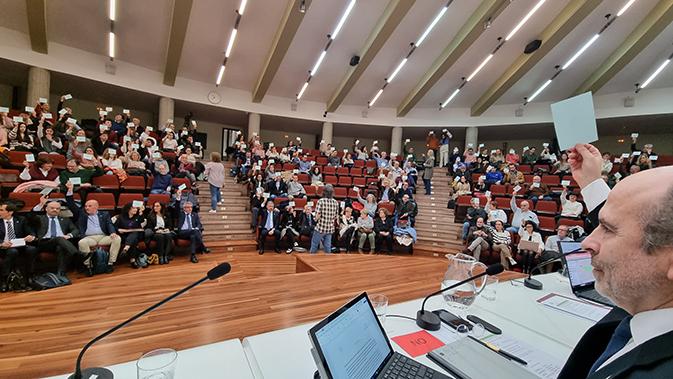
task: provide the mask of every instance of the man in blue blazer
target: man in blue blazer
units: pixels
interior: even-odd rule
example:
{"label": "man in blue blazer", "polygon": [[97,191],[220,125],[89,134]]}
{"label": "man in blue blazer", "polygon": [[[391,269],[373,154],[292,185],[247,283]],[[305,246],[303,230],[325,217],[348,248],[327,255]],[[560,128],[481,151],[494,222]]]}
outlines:
{"label": "man in blue blazer", "polygon": [[275,203],[271,200],[266,201],[266,207],[259,212],[259,217],[260,219],[258,223],[259,229],[259,234],[258,242],[260,255],[264,253],[264,243],[267,236],[274,235],[274,249],[276,253],[281,253],[280,248],[280,237],[281,233],[280,220],[280,212],[275,207]]}
{"label": "man in blue blazer", "polygon": [[193,213],[193,204],[190,202],[186,202],[179,214],[177,228],[177,237],[180,239],[185,239],[190,240],[190,249],[191,255],[190,259],[192,263],[198,263],[198,259],[196,255],[197,250],[203,253],[208,253],[211,251],[204,245],[202,237],[203,226],[197,213]]}

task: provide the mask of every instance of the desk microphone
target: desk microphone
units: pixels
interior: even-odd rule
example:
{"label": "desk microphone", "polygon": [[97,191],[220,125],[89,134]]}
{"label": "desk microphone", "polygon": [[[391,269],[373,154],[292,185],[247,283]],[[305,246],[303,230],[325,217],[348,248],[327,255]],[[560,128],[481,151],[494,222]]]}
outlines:
{"label": "desk microphone", "polygon": [[560,256],[549,259],[542,262],[533,268],[526,279],[524,279],[524,286],[531,289],[538,290],[543,290],[543,284],[538,280],[532,278],[532,274],[537,270],[546,265],[552,263],[556,261],[562,260],[563,256],[571,255],[576,254],[585,253],[588,251],[582,250],[576,250],[564,254]]}
{"label": "desk microphone", "polygon": [[432,293],[425,298],[422,304],[422,308],[417,313],[416,320],[416,324],[420,327],[427,330],[439,330],[441,325],[440,318],[434,313],[430,311],[425,311],[424,308],[426,302],[429,298],[451,289],[455,288],[486,275],[492,276],[500,273],[504,270],[504,266],[500,263],[489,265],[484,272],[461,281],[450,286]]}
{"label": "desk microphone", "polygon": [[85,352],[95,343],[139,318],[195,287],[207,280],[214,280],[230,272],[231,268],[230,263],[224,262],[213,268],[207,272],[206,276],[200,279],[194,283],[178,291],[146,309],[99,335],[87,343],[80,352],[76,362],[75,372],[67,378],[70,379],[83,379],[93,378],[104,379],[111,379],[114,377],[112,372],[108,369],[103,367],[95,367],[81,370],[81,361]]}

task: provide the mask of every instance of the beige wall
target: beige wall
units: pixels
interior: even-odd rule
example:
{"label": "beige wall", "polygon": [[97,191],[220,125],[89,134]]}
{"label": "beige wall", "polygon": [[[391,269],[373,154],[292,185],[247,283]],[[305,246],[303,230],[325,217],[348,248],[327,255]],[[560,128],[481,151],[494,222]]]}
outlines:
{"label": "beige wall", "polygon": [[10,85],[4,84],[0,84],[0,107],[10,107],[11,109],[12,99],[12,95],[13,87]]}
{"label": "beige wall", "polygon": [[205,152],[207,156],[212,152],[222,152],[222,130],[226,128],[229,129],[235,129],[242,130],[243,128],[236,126],[229,125],[210,122],[200,121],[196,118],[197,124],[197,132],[205,133],[208,135],[207,142],[207,148]]}

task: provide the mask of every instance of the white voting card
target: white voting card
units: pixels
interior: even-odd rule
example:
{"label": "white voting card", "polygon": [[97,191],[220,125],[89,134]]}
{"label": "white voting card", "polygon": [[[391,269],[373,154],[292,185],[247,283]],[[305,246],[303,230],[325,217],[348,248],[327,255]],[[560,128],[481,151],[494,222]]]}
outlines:
{"label": "white voting card", "polygon": [[587,92],[580,95],[555,103],[551,104],[551,108],[556,135],[559,143],[559,149],[564,150],[570,148],[579,143],[589,143],[598,140],[595,115],[592,96],[592,92]]}

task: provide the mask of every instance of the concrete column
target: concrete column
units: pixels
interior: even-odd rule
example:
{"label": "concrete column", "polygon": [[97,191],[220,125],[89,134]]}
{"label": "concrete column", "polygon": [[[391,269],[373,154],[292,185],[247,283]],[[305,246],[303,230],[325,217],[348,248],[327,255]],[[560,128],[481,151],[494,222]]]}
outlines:
{"label": "concrete column", "polygon": [[254,135],[259,135],[260,133],[260,127],[261,119],[260,114],[256,113],[249,113],[248,133],[245,140],[249,140]]}
{"label": "concrete column", "polygon": [[321,139],[325,141],[326,144],[332,144],[333,136],[333,123],[328,121],[324,122],[323,121],[322,135]]}
{"label": "concrete column", "polygon": [[170,98],[164,97],[160,97],[159,102],[158,121],[158,125],[164,125],[169,119],[174,121],[174,100]]}
{"label": "concrete column", "polygon": [[477,151],[478,145],[478,128],[476,127],[468,127],[466,130],[465,144],[465,148],[467,148],[471,143],[473,148]]}
{"label": "concrete column", "polygon": [[402,146],[402,142],[403,128],[401,127],[392,127],[391,137],[390,150],[390,154],[396,154],[398,155],[403,154]]}
{"label": "concrete column", "polygon": [[46,69],[35,67],[30,67],[29,70],[28,77],[27,94],[26,105],[30,106],[34,106],[40,98],[45,98],[49,99],[50,91],[50,72]]}

